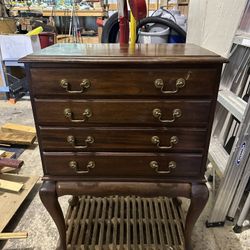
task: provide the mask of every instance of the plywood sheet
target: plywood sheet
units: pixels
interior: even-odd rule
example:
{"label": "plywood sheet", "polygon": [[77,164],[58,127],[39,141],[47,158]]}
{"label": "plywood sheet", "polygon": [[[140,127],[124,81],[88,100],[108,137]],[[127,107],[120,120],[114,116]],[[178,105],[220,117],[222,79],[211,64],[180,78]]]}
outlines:
{"label": "plywood sheet", "polygon": [[1,177],[2,178],[9,181],[21,182],[25,184],[22,190],[18,193],[5,192],[1,191],[0,194],[0,213],[1,217],[0,224],[0,232],[2,232],[5,227],[17,210],[29,193],[37,182],[40,177],[36,176],[26,176],[16,175],[6,174]]}

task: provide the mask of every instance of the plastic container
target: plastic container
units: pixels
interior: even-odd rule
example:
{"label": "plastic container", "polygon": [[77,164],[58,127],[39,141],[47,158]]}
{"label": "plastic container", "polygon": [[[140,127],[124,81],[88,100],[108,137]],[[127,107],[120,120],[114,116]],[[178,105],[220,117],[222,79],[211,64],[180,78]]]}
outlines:
{"label": "plastic container", "polygon": [[157,44],[166,43],[168,40],[169,32],[169,28],[165,29],[159,26],[155,27],[152,27],[150,30],[150,32],[147,32],[139,31],[138,36],[139,34],[139,42],[145,44]]}

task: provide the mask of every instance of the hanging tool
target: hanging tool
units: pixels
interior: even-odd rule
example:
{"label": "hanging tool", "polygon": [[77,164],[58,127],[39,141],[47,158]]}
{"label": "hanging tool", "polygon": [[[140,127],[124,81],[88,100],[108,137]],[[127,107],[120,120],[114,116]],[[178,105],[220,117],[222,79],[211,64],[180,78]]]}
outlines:
{"label": "hanging tool", "polygon": [[[120,39],[119,37],[120,44],[128,44],[129,40],[129,18],[127,2],[126,0],[119,0],[118,3],[118,15],[119,23],[120,35]],[[138,21],[143,18],[146,17],[147,13],[147,9],[145,0],[129,0],[129,3],[132,14],[131,15],[131,28],[132,30],[130,34],[131,34],[131,43],[135,45],[135,40],[136,35],[135,33],[136,21]]]}
{"label": "hanging tool", "polygon": [[134,47],[136,42],[136,20],[133,15],[132,10],[130,13],[130,43],[132,47]]}

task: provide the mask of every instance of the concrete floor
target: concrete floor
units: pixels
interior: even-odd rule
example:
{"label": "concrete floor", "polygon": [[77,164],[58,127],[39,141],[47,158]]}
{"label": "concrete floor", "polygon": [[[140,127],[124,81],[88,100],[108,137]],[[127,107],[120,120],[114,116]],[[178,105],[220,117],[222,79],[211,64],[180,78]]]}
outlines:
{"label": "concrete floor", "polygon": [[[41,203],[37,192],[40,184],[39,182],[25,201],[18,211],[8,227],[9,231],[27,231],[29,235],[27,239],[23,240],[9,240],[6,242],[1,242],[0,249],[11,250],[15,250],[19,249],[26,250],[51,250],[55,249],[58,239],[57,231],[52,220]],[[205,222],[208,218],[214,199],[214,194],[210,191],[210,197],[206,207],[195,226],[192,237],[193,247],[194,250],[217,250],[221,249],[226,250],[250,250],[250,229],[240,234],[235,234],[232,229],[233,224],[230,222],[226,222],[226,225],[222,228],[211,228],[207,229],[205,226]],[[14,122],[26,125],[34,125],[30,102],[27,100],[20,100],[15,105],[9,104],[5,101],[0,101],[0,125],[1,125],[7,122]],[[26,150],[24,152],[20,157],[25,163],[20,172],[20,174],[27,175],[37,175],[42,176],[42,170],[38,144],[36,146]],[[68,205],[67,202],[69,197],[64,197],[60,198],[60,203],[65,214]],[[188,205],[188,200],[184,200],[183,205],[184,211],[187,211]]]}

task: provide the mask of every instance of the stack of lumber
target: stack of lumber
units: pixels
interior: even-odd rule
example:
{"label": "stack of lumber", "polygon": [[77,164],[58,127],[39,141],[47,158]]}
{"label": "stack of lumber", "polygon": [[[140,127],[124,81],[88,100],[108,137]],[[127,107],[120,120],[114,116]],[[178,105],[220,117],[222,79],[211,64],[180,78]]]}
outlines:
{"label": "stack of lumber", "polygon": [[36,138],[36,133],[35,128],[28,126],[21,125],[17,124],[10,123],[6,123],[1,127],[0,136],[0,145],[5,145],[7,146],[15,144],[22,145],[29,145],[33,144]]}

